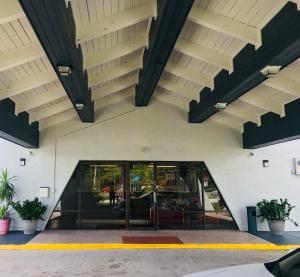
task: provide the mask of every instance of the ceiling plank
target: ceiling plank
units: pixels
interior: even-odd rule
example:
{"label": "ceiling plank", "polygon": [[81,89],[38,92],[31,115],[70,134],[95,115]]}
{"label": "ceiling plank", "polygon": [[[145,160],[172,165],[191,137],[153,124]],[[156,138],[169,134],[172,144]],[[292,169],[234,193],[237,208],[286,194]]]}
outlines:
{"label": "ceiling plank", "polygon": [[0,0],[0,24],[4,24],[17,19],[24,16],[24,12],[23,12],[21,7],[17,0]]}
{"label": "ceiling plank", "polygon": [[67,98],[63,101],[58,103],[42,109],[34,112],[31,112],[29,118],[30,118],[30,122],[39,121],[49,117],[54,116],[54,115],[72,108],[72,104],[68,98]]}
{"label": "ceiling plank", "polygon": [[260,30],[256,29],[257,28],[251,26],[234,20],[228,17],[218,14],[209,11],[197,6],[194,6],[191,11],[189,16],[189,20],[195,23],[206,27],[222,33],[226,34],[230,36],[241,40],[247,43],[253,44],[257,48],[261,46],[262,42]]}
{"label": "ceiling plank", "polygon": [[55,74],[52,70],[48,70],[48,71],[43,72],[24,78],[11,82],[1,87],[0,88],[0,100],[10,97],[15,96],[24,92],[35,88],[40,87],[53,81],[57,80],[57,76]]}
{"label": "ceiling plank", "polygon": [[19,48],[14,49],[6,52],[0,52],[0,72],[3,71],[7,70],[20,65],[34,60],[45,56],[45,54],[41,46],[36,44],[34,45],[29,45]]}
{"label": "ceiling plank", "polygon": [[132,41],[128,41],[120,44],[112,48],[104,49],[101,51],[92,55],[90,55],[84,58],[84,63],[83,65],[84,69],[89,69],[105,63],[125,56],[135,52],[143,48],[147,45],[147,38],[144,36],[139,36],[136,40]]}
{"label": "ceiling plank", "polygon": [[[71,7],[69,2],[67,7],[65,0],[41,0],[37,1],[25,0],[19,0],[19,1],[37,36],[54,70],[79,116],[82,122],[94,122],[94,104],[91,100],[91,92],[88,86],[87,72],[83,70],[83,60],[81,48],[76,45],[75,23]],[[70,71],[63,75],[58,67],[64,66]],[[76,109],[76,103],[83,103],[83,109]]]}
{"label": "ceiling plank", "polygon": [[278,75],[276,77],[272,78],[268,78],[268,79],[264,81],[263,85],[276,89],[288,94],[298,97],[300,97],[300,82],[295,81],[291,79]]}
{"label": "ceiling plank", "polygon": [[184,96],[190,99],[193,99],[197,97],[198,91],[197,89],[192,89],[188,87],[181,85],[180,83],[169,80],[167,80],[163,78],[161,78],[158,85],[163,88],[176,93],[180,95]]}
{"label": "ceiling plank", "polygon": [[161,76],[171,54],[177,39],[183,27],[187,17],[194,2],[194,0],[172,0],[174,1],[159,0],[157,3],[157,15],[156,19],[153,19],[151,23],[149,35],[149,47],[144,51],[143,58],[143,68],[139,74],[139,81],[136,89],[135,106],[147,106],[152,96]]}
{"label": "ceiling plank", "polygon": [[214,50],[207,48],[203,46],[186,40],[180,39],[176,42],[175,49],[178,51],[184,54],[203,61],[205,62],[227,70],[231,73],[233,70],[233,61],[232,57],[228,56],[225,55]]}
{"label": "ceiling plank", "polygon": [[284,67],[297,59],[300,55],[300,12],[298,12],[297,7],[294,3],[288,2],[281,10],[262,30],[263,45],[259,49],[255,50],[253,46],[248,44],[241,51],[234,59],[234,72],[229,75],[227,71],[223,70],[215,77],[214,81],[215,87],[213,91],[209,91],[206,87],[200,93],[200,103],[194,100],[190,102],[189,121],[194,123],[198,123],[202,122],[217,112],[216,103],[231,103],[246,93],[266,80],[267,76],[263,75],[262,69],[269,65],[279,65]]}
{"label": "ceiling plank", "polygon": [[177,64],[169,62],[166,67],[165,70],[167,72],[190,81],[213,89],[214,85],[213,77],[204,73],[198,72],[194,70],[188,68],[179,64]]}
{"label": "ceiling plank", "polygon": [[0,100],[0,137],[11,142],[27,148],[39,148],[39,122],[34,122],[31,124],[29,124],[29,117],[28,113],[24,112],[19,114],[20,115],[15,115],[15,104],[11,99]]}
{"label": "ceiling plank", "polygon": [[279,102],[275,101],[271,98],[267,98],[263,96],[255,94],[256,93],[250,93],[242,96],[239,100],[261,108],[262,109],[263,109],[266,111],[271,111],[280,114],[282,114],[283,110],[283,105]]}
{"label": "ceiling plank", "polygon": [[109,17],[105,17],[102,19],[88,24],[82,25],[83,24],[77,26],[77,43],[82,43],[87,41],[101,36],[106,35],[119,30],[130,26],[151,18],[155,15],[153,1],[149,1],[145,4],[132,8],[126,10],[113,15]]}
{"label": "ceiling plank", "polygon": [[99,74],[95,75],[96,74],[89,74],[89,85],[92,87],[99,84],[118,78],[122,76],[130,73],[137,70],[141,67],[141,63],[137,62],[139,61],[133,61],[135,62],[126,63],[119,65],[115,67],[110,70],[104,71]]}
{"label": "ceiling plank", "polygon": [[138,80],[137,79],[137,75],[125,79],[119,80],[112,82],[112,84],[103,87],[95,90],[93,90],[93,95],[92,93],[93,99],[94,100],[96,100],[102,97],[107,96],[116,92],[123,90],[132,86],[136,85]]}
{"label": "ceiling plank", "polygon": [[32,97],[30,97],[30,99],[26,101],[22,101],[21,103],[17,103],[16,106],[16,113],[19,113],[25,111],[29,111],[36,108],[44,105],[50,102],[55,101],[64,97],[66,97],[66,94],[63,88],[54,88],[56,89],[49,90],[41,95]]}

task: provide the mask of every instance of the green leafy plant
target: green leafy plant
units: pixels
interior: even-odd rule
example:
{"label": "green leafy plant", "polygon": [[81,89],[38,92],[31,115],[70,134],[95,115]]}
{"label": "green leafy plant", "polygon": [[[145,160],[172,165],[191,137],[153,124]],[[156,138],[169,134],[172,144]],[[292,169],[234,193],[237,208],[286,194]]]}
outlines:
{"label": "green leafy plant", "polygon": [[0,178],[0,199],[1,203],[0,210],[0,220],[4,220],[9,218],[9,207],[11,204],[12,200],[15,195],[15,188],[13,184],[13,183],[16,179],[16,176],[14,176],[10,177],[8,173],[7,169],[1,171]]}
{"label": "green leafy plant", "polygon": [[35,199],[31,201],[27,200],[23,201],[23,203],[20,203],[20,201],[14,202],[12,202],[12,205],[14,209],[15,209],[19,216],[22,220],[39,220],[37,219],[45,220],[41,217],[45,212],[47,208],[47,206],[41,203],[38,199],[39,198],[35,198]]}
{"label": "green leafy plant", "polygon": [[262,222],[263,220],[272,221],[276,220],[279,221],[283,221],[288,220],[292,222],[295,226],[298,226],[298,223],[294,221],[290,218],[290,213],[295,206],[293,206],[289,203],[287,199],[278,199],[280,200],[274,199],[269,201],[265,199],[264,199],[256,204],[259,209],[260,213],[259,217],[262,217]]}

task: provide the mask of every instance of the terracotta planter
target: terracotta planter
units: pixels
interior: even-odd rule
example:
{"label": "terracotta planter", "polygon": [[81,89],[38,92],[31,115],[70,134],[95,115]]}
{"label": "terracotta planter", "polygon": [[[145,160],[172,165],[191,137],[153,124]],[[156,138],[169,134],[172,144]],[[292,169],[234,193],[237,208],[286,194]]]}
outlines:
{"label": "terracotta planter", "polygon": [[6,219],[4,220],[0,220],[0,235],[5,235],[9,233],[9,230],[11,221],[10,219]]}
{"label": "terracotta planter", "polygon": [[283,235],[285,227],[285,221],[273,220],[275,221],[270,221],[268,222],[270,230],[272,235]]}
{"label": "terracotta planter", "polygon": [[39,221],[35,220],[22,220],[22,222],[23,230],[24,234],[34,234],[36,230],[37,226],[37,222]]}

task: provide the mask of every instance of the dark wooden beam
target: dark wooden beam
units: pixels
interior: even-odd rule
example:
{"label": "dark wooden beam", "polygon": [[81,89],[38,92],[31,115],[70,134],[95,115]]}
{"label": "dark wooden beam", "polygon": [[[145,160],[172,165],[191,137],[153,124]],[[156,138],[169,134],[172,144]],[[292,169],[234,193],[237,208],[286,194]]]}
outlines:
{"label": "dark wooden beam", "polygon": [[267,78],[260,71],[265,67],[269,65],[279,65],[284,67],[300,57],[300,14],[295,3],[288,2],[284,7],[262,30],[262,46],[256,50],[253,45],[248,44],[242,50],[234,59],[234,72],[229,75],[228,71],[222,70],[214,79],[215,84],[213,92],[208,88],[204,88],[200,93],[200,103],[194,100],[190,102],[189,118],[189,122],[194,123],[198,123],[202,122],[214,114],[219,110],[214,106],[218,103],[231,103],[250,90],[263,82]]}
{"label": "dark wooden beam", "polygon": [[149,37],[149,48],[145,50],[143,58],[143,68],[139,73],[139,82],[136,88],[136,96],[135,100],[136,106],[147,106],[151,98],[172,51],[182,28],[193,4],[195,0],[174,0],[170,1],[166,0],[157,0],[157,16],[156,20],[153,19],[151,23]]}
{"label": "dark wooden beam", "polygon": [[285,117],[281,117],[277,114],[272,112],[267,113],[261,116],[261,127],[252,122],[248,122],[244,124],[243,141],[243,147],[246,149],[253,149],[263,147],[288,141],[298,139],[300,138],[300,98],[285,105]]}
{"label": "dark wooden beam", "polygon": [[15,115],[15,103],[8,98],[0,101],[0,137],[14,143],[27,148],[39,148],[39,122],[34,122],[31,124],[29,124],[29,116],[27,112],[23,112],[18,115],[19,116]]}
{"label": "dark wooden beam", "polygon": [[[88,81],[87,72],[83,70],[83,60],[81,48],[76,46],[76,35],[74,19],[72,13],[70,1],[67,8],[64,0],[19,0],[20,3],[36,34],[48,57],[55,71],[79,116],[83,122],[94,122],[94,105],[91,99],[91,92],[88,86]],[[62,76],[59,71],[58,66],[61,65],[66,65],[71,67],[71,74],[67,76]],[[76,103],[84,104],[84,109],[76,109]]]}

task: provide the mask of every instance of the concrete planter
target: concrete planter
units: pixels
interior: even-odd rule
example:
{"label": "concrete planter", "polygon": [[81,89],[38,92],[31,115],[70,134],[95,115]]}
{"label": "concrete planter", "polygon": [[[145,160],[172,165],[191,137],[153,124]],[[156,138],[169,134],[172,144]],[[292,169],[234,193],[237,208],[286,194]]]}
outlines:
{"label": "concrete planter", "polygon": [[35,233],[37,226],[37,222],[39,221],[35,220],[22,220],[22,222],[23,230],[24,234],[31,234]]}
{"label": "concrete planter", "polygon": [[9,233],[9,230],[11,221],[10,219],[6,219],[4,220],[0,220],[0,235],[5,235]]}
{"label": "concrete planter", "polygon": [[268,221],[269,227],[272,235],[283,235],[285,227],[285,221],[273,220],[275,221]]}

